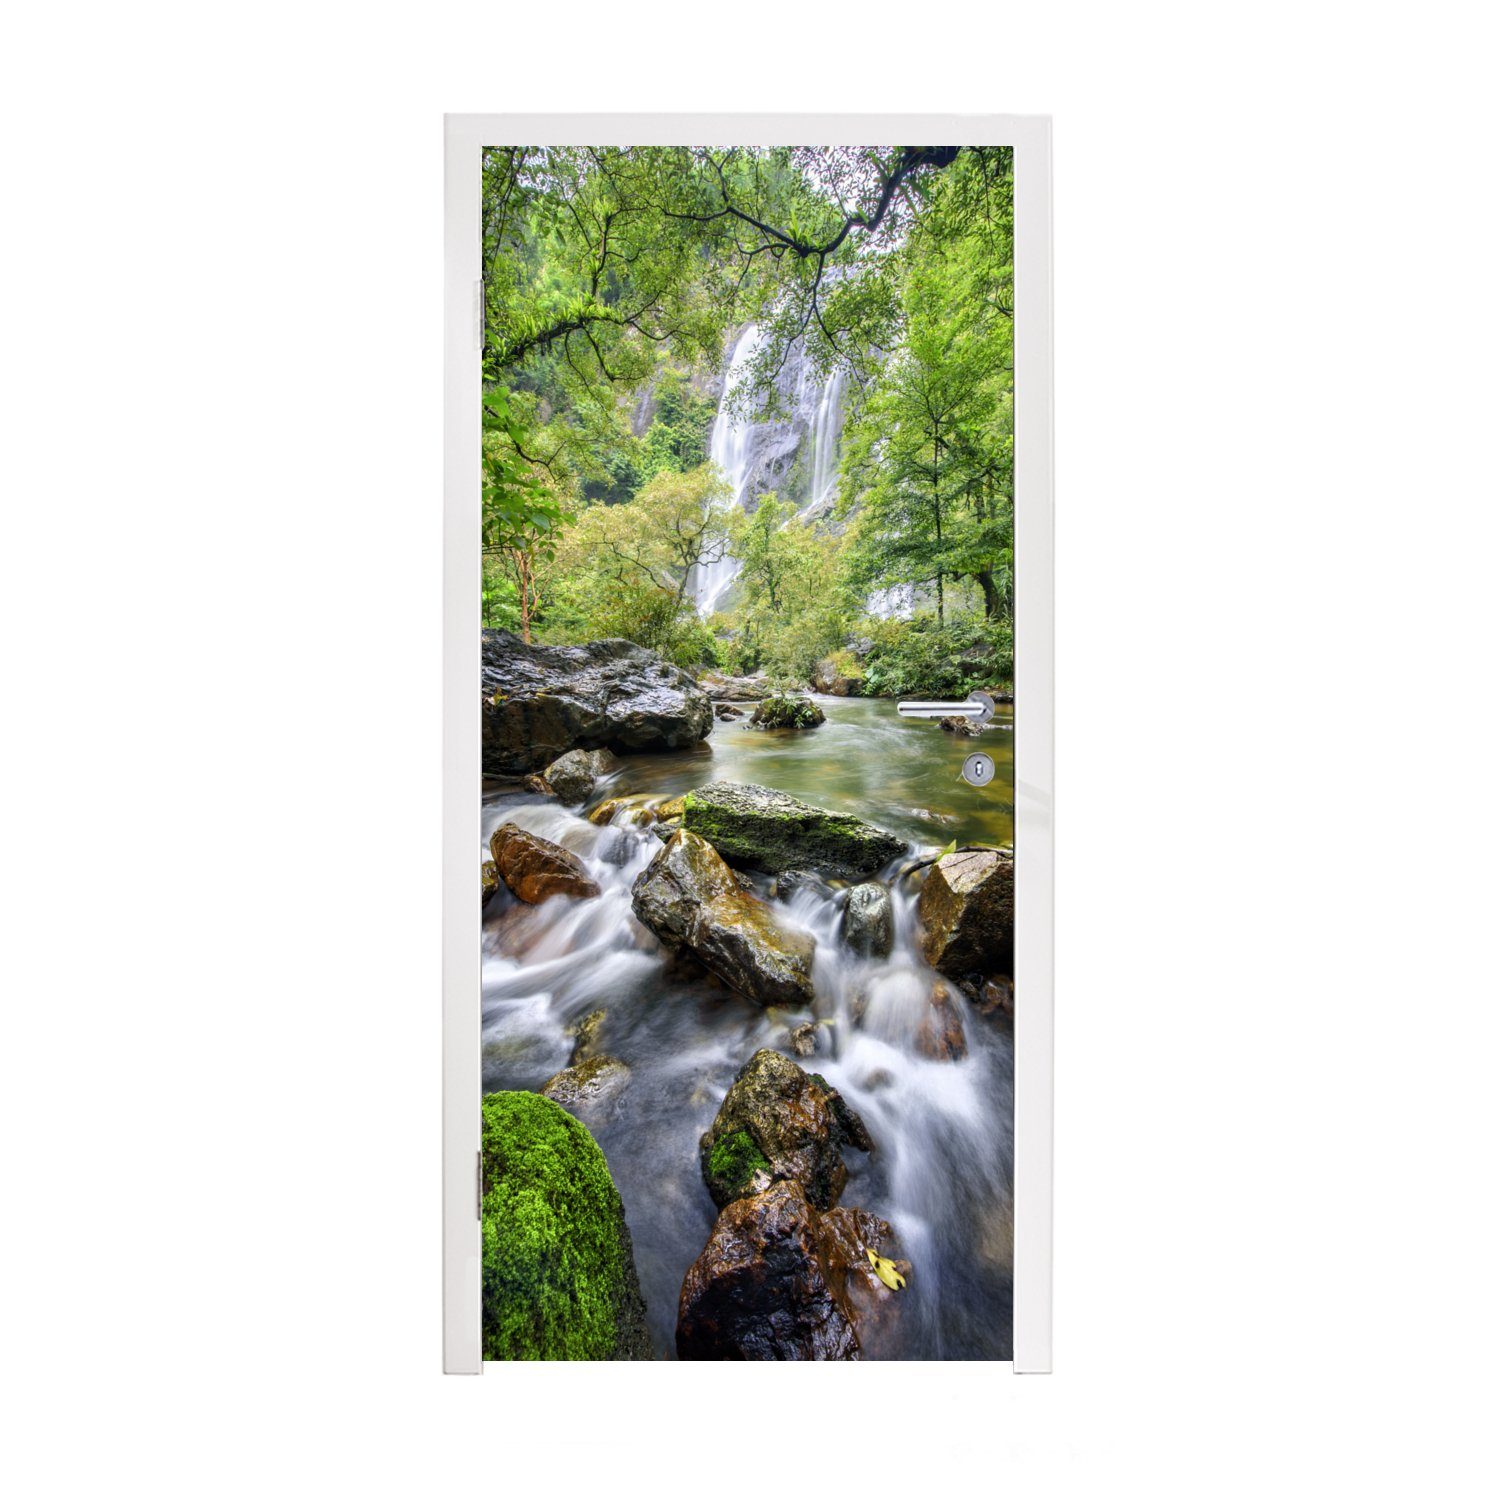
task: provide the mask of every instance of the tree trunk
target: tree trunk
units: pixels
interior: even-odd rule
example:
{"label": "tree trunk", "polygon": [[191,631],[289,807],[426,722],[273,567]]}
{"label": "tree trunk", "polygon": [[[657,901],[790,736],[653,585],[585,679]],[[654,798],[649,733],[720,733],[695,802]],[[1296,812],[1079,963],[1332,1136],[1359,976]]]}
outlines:
{"label": "tree trunk", "polygon": [[985,603],[985,615],[987,620],[997,619],[1001,612],[1002,601],[1001,594],[994,581],[992,571],[984,570],[975,575],[982,589]]}
{"label": "tree trunk", "polygon": [[[934,434],[932,483],[936,541],[939,557],[942,550],[942,512],[940,486],[939,482],[941,449],[939,436]],[[945,628],[944,613],[943,570],[939,567],[936,580],[939,627],[940,631]]]}

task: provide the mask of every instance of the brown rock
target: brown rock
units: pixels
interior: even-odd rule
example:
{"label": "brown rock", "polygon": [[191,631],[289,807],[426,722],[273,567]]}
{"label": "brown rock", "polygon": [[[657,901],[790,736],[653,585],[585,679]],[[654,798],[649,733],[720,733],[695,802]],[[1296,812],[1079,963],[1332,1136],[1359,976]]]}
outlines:
{"label": "brown rock", "polygon": [[974,720],[964,715],[954,715],[941,718],[937,721],[941,729],[946,732],[965,737],[971,737],[983,734],[982,726]]}
{"label": "brown rock", "polygon": [[[867,1251],[884,1252],[891,1227],[874,1215],[848,1207],[820,1213],[795,1182],[779,1182],[756,1196],[735,1201],[722,1211],[705,1248],[686,1275],[679,1301],[677,1352],[682,1359],[772,1360],[848,1360],[891,1354],[903,1292],[888,1290],[874,1273]],[[911,1277],[910,1263],[898,1259],[893,1262],[902,1278]]]}
{"label": "brown rock", "polygon": [[634,794],[610,797],[601,802],[587,814],[588,821],[597,826],[608,826],[618,819],[620,823],[628,826],[643,827],[656,820],[661,799],[651,794]]}
{"label": "brown rock", "polygon": [[513,823],[506,823],[496,830],[491,840],[491,851],[501,879],[520,900],[534,905],[558,894],[583,898],[597,897],[601,891],[575,855],[555,844],[523,830]]}
{"label": "brown rock", "polygon": [[986,975],[1009,969],[1013,948],[1013,899],[1014,855],[1011,849],[962,850],[942,857],[928,872],[918,902],[918,914],[923,928],[922,947],[929,964],[955,980],[975,973]]}
{"label": "brown rock", "polygon": [[741,888],[735,876],[707,841],[685,830],[676,832],[634,883],[632,904],[636,916],[670,947],[686,950],[729,987],[763,1005],[801,1006],[811,1003],[813,992],[811,973],[814,944],[810,936],[781,927],[767,904]]}
{"label": "brown rock", "polygon": [[896,1272],[909,1283],[913,1273],[910,1261],[890,1255],[891,1225],[874,1215],[858,1208],[840,1207],[821,1215],[822,1254],[828,1280],[854,1325],[864,1356],[878,1358],[894,1356],[893,1344],[904,1290],[892,1291],[880,1279],[869,1261],[867,1250],[891,1257]]}
{"label": "brown rock", "polygon": [[578,1064],[597,1055],[599,1031],[606,1017],[606,1011],[601,1008],[592,1011],[567,1031],[574,1041],[570,1059],[570,1065]]}
{"label": "brown rock", "polygon": [[759,1195],[733,1202],[722,1211],[705,1248],[687,1272],[680,1295],[676,1340],[678,1358],[729,1360],[854,1360],[862,1356],[852,1314],[834,1286],[845,1278],[831,1262],[837,1253],[822,1230],[822,1219],[796,1182],[778,1182]]}
{"label": "brown rock", "polygon": [[808,1022],[789,1030],[789,1041],[793,1051],[800,1057],[811,1057],[816,1050],[817,1022]]}
{"label": "brown rock", "polygon": [[934,1060],[958,1061],[967,1056],[967,1044],[961,1016],[945,985],[939,983],[932,988],[928,1012],[919,1025],[916,1037],[916,1048],[925,1056]]}
{"label": "brown rock", "polygon": [[1000,976],[986,979],[980,987],[974,1002],[977,1012],[986,1017],[997,1016],[1009,1019],[1014,1018],[1014,983],[1010,977]]}
{"label": "brown rock", "polygon": [[834,1207],[848,1177],[841,1150],[847,1144],[867,1153],[873,1146],[862,1119],[821,1075],[807,1072],[780,1052],[762,1048],[740,1069],[715,1118],[700,1140],[700,1167],[709,1192],[718,1206],[761,1192],[773,1181],[796,1180],[816,1208]]}
{"label": "brown rock", "polygon": [[811,684],[816,691],[830,695],[847,696],[857,693],[861,683],[860,677],[850,675],[841,669],[841,664],[833,658],[824,658],[815,665],[810,678]]}
{"label": "brown rock", "polygon": [[698,674],[697,682],[700,689],[715,701],[755,702],[766,696],[770,690],[765,677],[735,677],[712,671],[703,671]]}

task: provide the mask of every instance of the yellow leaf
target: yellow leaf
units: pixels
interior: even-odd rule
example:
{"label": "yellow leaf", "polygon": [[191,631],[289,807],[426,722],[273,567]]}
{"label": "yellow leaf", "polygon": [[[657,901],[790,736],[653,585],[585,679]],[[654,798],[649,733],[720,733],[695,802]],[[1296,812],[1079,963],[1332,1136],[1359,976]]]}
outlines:
{"label": "yellow leaf", "polygon": [[868,1259],[877,1276],[886,1287],[893,1291],[904,1288],[906,1284],[905,1280],[896,1269],[894,1262],[888,1258],[878,1256],[875,1251],[867,1249]]}

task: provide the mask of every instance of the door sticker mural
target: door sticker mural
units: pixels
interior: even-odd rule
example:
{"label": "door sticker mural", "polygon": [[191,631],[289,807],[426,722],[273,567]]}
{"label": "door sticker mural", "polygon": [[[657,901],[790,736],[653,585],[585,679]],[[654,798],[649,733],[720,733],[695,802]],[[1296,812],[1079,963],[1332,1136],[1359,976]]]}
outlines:
{"label": "door sticker mural", "polygon": [[[493,147],[482,158],[482,709],[482,1340],[485,1359],[1009,1359],[1011,1351],[1013,1100],[1013,313],[1010,147]],[[986,693],[993,713],[903,717],[900,699],[956,703]]]}

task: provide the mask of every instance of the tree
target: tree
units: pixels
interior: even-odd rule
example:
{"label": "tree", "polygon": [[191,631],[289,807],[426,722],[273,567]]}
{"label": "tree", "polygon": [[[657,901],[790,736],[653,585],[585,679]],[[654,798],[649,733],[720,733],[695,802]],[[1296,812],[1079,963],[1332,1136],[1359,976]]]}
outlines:
{"label": "tree", "polygon": [[768,494],[760,497],[754,513],[735,512],[730,521],[731,552],[741,563],[739,578],[742,601],[738,614],[741,631],[751,654],[780,675],[805,681],[818,661],[840,645],[854,609],[843,583],[840,539],[798,520],[795,507]]}
{"label": "tree", "polygon": [[522,639],[530,645],[532,620],[539,600],[537,576],[538,563],[554,557],[559,531],[567,513],[561,500],[535,462],[527,459],[522,452],[523,432],[511,415],[504,391],[499,388],[487,397],[483,439],[481,512],[482,550],[486,559],[497,559],[509,572],[516,595]]}
{"label": "tree", "polygon": [[980,588],[988,618],[1008,617],[1011,606],[1012,403],[1013,349],[1010,311],[1009,176],[986,157],[966,157],[933,188],[927,213],[915,223],[905,257],[901,291],[903,338],[865,393],[856,418],[847,427],[843,512],[860,509],[850,566],[864,586],[920,585],[932,588],[940,627],[945,621],[948,579],[973,579]]}
{"label": "tree", "polygon": [[666,469],[656,475],[630,503],[588,506],[564,537],[549,573],[558,577],[558,607],[582,634],[619,634],[677,656],[696,651],[703,637],[688,590],[694,568],[718,561],[724,554],[729,537],[724,505],[729,493],[722,475],[710,465],[683,473]]}

